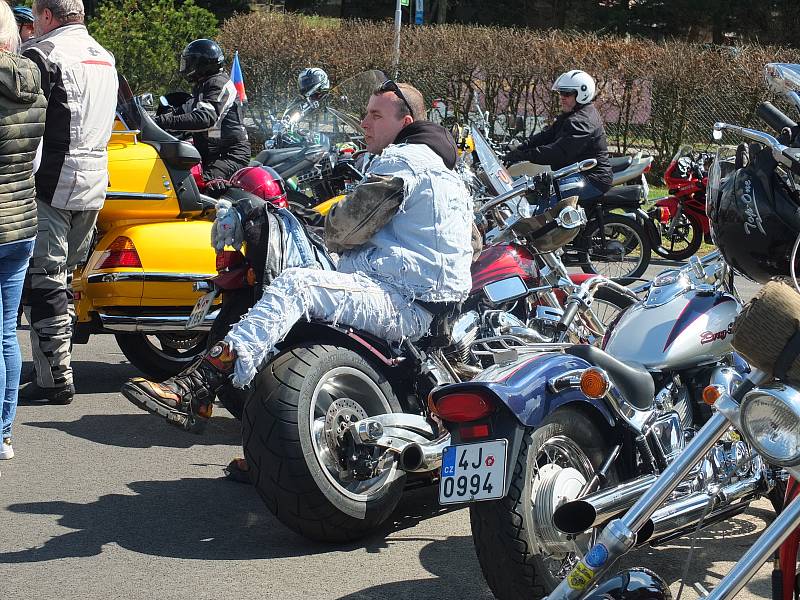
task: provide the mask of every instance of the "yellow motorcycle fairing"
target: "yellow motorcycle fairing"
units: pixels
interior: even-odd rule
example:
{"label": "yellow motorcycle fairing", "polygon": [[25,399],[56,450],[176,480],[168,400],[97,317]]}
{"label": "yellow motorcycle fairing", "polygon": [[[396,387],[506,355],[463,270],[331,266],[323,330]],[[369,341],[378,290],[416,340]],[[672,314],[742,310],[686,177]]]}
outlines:
{"label": "yellow motorcycle fairing", "polygon": [[[211,222],[205,221],[165,221],[163,222],[127,224],[114,227],[105,234],[74,283],[74,289],[80,292],[82,308],[78,312],[79,321],[89,319],[88,311],[102,312],[104,308],[119,306],[183,308],[188,313],[202,293],[193,290],[193,283],[216,276],[215,252],[210,243]],[[102,263],[109,255],[109,247],[120,238],[127,238],[133,245],[142,267],[125,267],[101,268]]]}
{"label": "yellow motorcycle fairing", "polygon": [[323,202],[313,207],[314,211],[323,216],[327,216],[331,209],[335,205],[342,200],[346,196],[342,195],[338,195]]}
{"label": "yellow motorcycle fairing", "polygon": [[107,229],[109,225],[119,221],[143,220],[154,221],[175,219],[181,212],[174,186],[166,167],[153,146],[138,141],[134,133],[113,132],[108,146],[109,164],[109,183],[105,204],[98,216],[98,229],[102,230]]}

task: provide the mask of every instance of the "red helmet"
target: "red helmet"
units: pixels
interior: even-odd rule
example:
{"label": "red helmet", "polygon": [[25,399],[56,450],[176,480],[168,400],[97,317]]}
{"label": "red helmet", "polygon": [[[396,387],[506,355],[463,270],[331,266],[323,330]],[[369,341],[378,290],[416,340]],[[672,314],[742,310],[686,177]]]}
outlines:
{"label": "red helmet", "polygon": [[229,184],[233,187],[237,187],[258,196],[280,208],[288,208],[286,188],[283,180],[273,168],[266,166],[248,166],[237,171],[230,177]]}

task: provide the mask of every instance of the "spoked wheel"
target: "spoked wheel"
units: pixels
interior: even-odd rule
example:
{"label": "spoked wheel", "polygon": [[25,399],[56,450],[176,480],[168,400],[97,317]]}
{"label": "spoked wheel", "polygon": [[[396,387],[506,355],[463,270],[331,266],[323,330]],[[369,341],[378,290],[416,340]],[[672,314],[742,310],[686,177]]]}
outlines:
{"label": "spoked wheel", "polygon": [[115,334],[116,340],[122,352],[131,363],[149,377],[158,380],[166,379],[177,374],[187,367],[200,355],[206,350],[208,334],[204,332],[168,332],[155,334],[138,333],[120,334]]}
{"label": "spoked wheel", "polygon": [[[494,595],[501,600],[543,598],[559,584],[591,545],[596,532],[586,533],[570,539],[553,525],[552,514],[558,506],[577,497],[607,455],[609,447],[594,422],[582,412],[572,409],[563,409],[550,415],[539,428],[527,432],[514,466],[509,494],[503,499],[495,502],[482,502],[471,505],[470,516],[474,543],[482,571]],[[609,480],[614,481],[617,474],[609,473]]]}
{"label": "spoked wheel", "polygon": [[654,246],[654,250],[658,255],[671,260],[685,260],[695,254],[700,247],[703,239],[703,231],[700,223],[695,216],[680,211],[666,224],[657,224],[661,234],[658,246]]}
{"label": "spoked wheel", "polygon": [[625,215],[608,213],[603,215],[604,224],[602,234],[598,220],[591,221],[583,234],[583,243],[586,254],[586,260],[581,266],[584,272],[598,274],[613,279],[637,278],[643,274],[649,265],[651,256],[651,246],[649,238],[640,224]]}
{"label": "spoked wheel", "polygon": [[[631,298],[607,287],[598,289],[591,305],[591,310],[606,330],[613,326],[620,317],[623,311],[636,302]],[[576,343],[587,343],[600,347],[604,337],[600,331],[596,331],[586,319],[579,319],[576,332],[577,336]]]}
{"label": "spoked wheel", "polygon": [[345,432],[350,424],[367,417],[400,411],[399,403],[389,383],[364,358],[349,350],[332,346],[308,345],[286,350],[265,367],[257,378],[255,390],[245,406],[243,417],[243,434],[245,455],[252,470],[256,488],[267,506],[286,526],[309,538],[322,541],[343,541],[355,539],[371,532],[387,518],[400,500],[406,475],[391,461],[377,469],[377,474],[354,476],[346,461],[348,439]]}

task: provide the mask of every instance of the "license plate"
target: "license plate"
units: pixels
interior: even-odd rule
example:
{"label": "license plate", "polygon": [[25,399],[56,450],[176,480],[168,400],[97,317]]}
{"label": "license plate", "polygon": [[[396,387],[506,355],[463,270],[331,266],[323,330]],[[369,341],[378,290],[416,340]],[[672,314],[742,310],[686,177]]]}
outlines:
{"label": "license plate", "polygon": [[203,321],[210,308],[212,305],[218,291],[215,290],[205,294],[199,298],[194,307],[185,328],[187,329],[191,329],[200,325]]}
{"label": "license plate", "polygon": [[439,498],[440,504],[447,504],[497,499],[504,497],[505,484],[507,439],[446,447],[443,452]]}

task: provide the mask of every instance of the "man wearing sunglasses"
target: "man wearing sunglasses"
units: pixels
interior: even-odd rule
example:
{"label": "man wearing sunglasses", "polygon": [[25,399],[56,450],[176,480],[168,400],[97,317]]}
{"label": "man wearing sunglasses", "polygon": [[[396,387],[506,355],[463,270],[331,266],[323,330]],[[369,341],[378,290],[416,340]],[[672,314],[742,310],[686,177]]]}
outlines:
{"label": "man wearing sunglasses", "polygon": [[535,164],[548,165],[555,170],[582,160],[597,159],[597,166],[589,172],[564,179],[560,183],[562,192],[574,187],[581,201],[601,196],[611,187],[612,173],[602,119],[592,102],[597,87],[591,75],[579,70],[564,72],[555,82],[551,90],[559,92],[562,112],[551,126],[538,133],[532,135],[518,147],[505,155],[504,160],[507,164],[524,161],[529,161]]}
{"label": "man wearing sunglasses", "polygon": [[[421,93],[410,85],[386,81],[371,94],[362,124],[368,151],[375,155],[362,182],[329,213],[325,226],[325,240],[329,250],[340,255],[336,272],[297,267],[285,270],[266,287],[262,297],[240,322],[199,361],[180,374],[159,384],[138,377],[123,385],[122,394],[139,407],[190,430],[197,430],[210,416],[215,392],[230,380],[238,388],[246,387],[276,346],[302,317],[331,322],[361,330],[390,341],[415,340],[427,333],[435,314],[466,298],[470,288],[472,209],[469,193],[453,169],[457,155],[453,138],[444,127],[425,121],[425,104]],[[239,460],[236,469],[244,470]]]}

